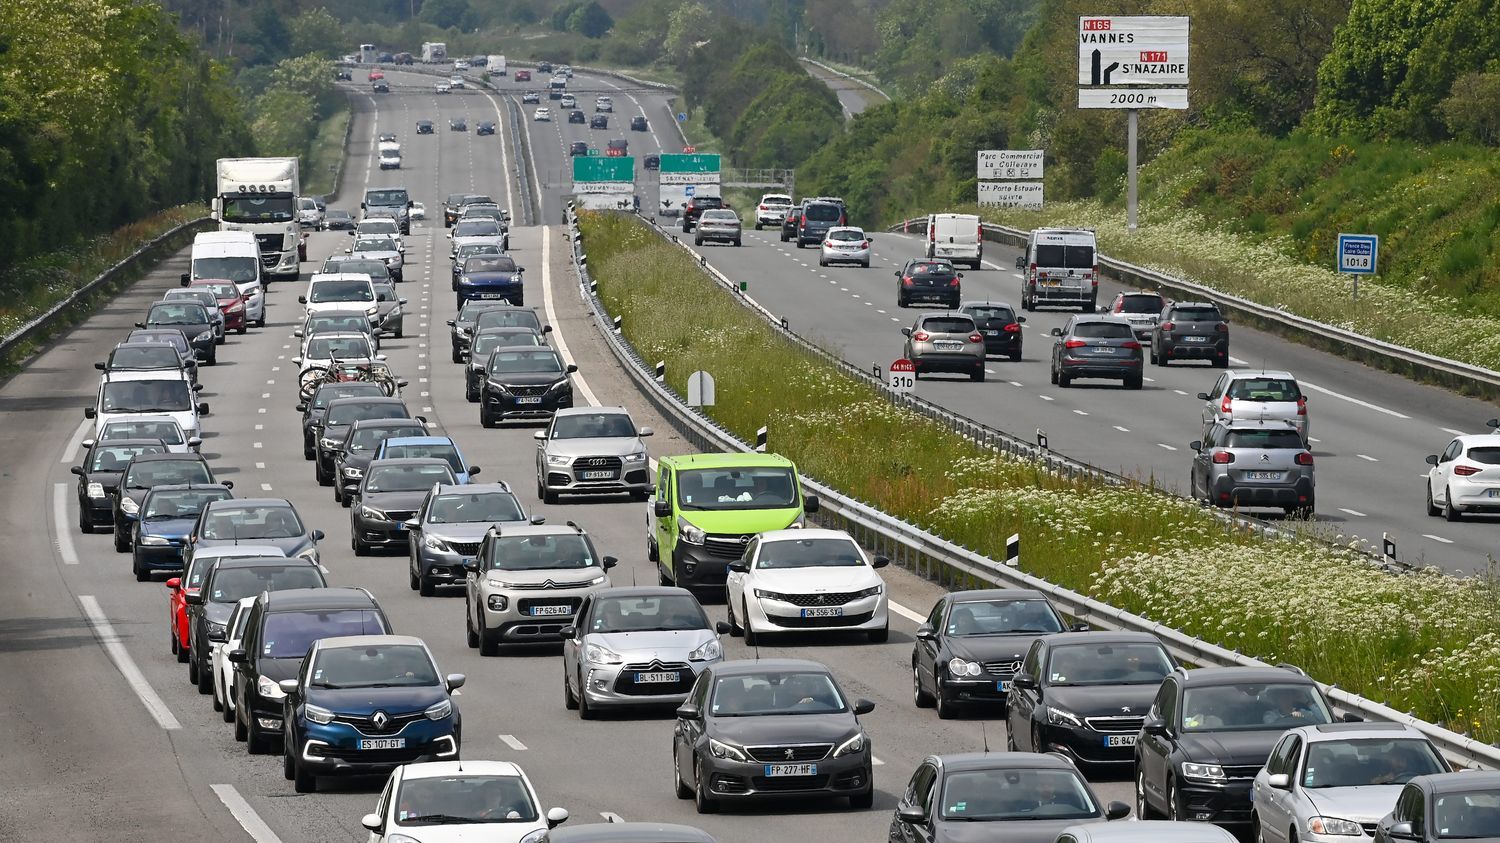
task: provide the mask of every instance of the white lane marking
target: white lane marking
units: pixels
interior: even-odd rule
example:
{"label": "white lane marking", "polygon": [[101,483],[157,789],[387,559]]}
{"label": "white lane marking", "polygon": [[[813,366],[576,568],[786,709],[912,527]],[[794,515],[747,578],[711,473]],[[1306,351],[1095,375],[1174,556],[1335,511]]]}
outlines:
{"label": "white lane marking", "polygon": [[97,600],[92,595],[78,595],[78,600],[101,645],[127,683],[136,694],[149,713],[161,728],[171,730],[180,729],[181,725],[161,698],[150,685],[122,643]]}
{"label": "white lane marking", "polygon": [[1244,366],[1249,365],[1246,361],[1233,356],[1229,356],[1228,359],[1232,364],[1239,366]]}
{"label": "white lane marking", "polygon": [[906,619],[919,624],[925,621],[925,615],[921,614],[906,607],[894,601],[888,601],[888,610]]}
{"label": "white lane marking", "polygon": [[1155,379],[1148,377],[1143,376],[1143,381],[1149,383],[1154,383]]}
{"label": "white lane marking", "polygon": [[1088,412],[1078,409],[1074,409],[1072,412],[1081,416],[1088,416],[1089,414]]}
{"label": "white lane marking", "polygon": [[1321,440],[1317,438],[1309,437],[1308,441],[1313,444],[1317,444],[1321,443]]}
{"label": "white lane marking", "polygon": [[1007,382],[1014,387],[1021,387],[1024,385],[1020,382],[1012,380]]}
{"label": "white lane marking", "polygon": [[625,822],[624,818],[617,814],[612,812],[600,812],[600,816],[608,823],[623,823]]}
{"label": "white lane marking", "polygon": [[1380,461],[1376,458],[1368,455],[1362,454],[1357,454],[1358,457],[1364,460],[1371,462],[1377,462]]}
{"label": "white lane marking", "polygon": [[262,491],[272,491],[272,485],[267,483],[262,483],[261,486]]}
{"label": "white lane marking", "polygon": [[1053,397],[1044,394],[1037,396],[1042,399],[1049,402],[1055,400]]}
{"label": "white lane marking", "polygon": [[259,470],[263,470],[266,468],[266,464],[263,462],[256,462],[255,467]]}
{"label": "white lane marking", "polygon": [[[554,309],[550,267],[551,235],[548,228],[544,225],[541,230],[543,235],[542,252],[542,281],[544,309],[547,315],[548,321],[553,327],[552,336],[559,352],[567,364],[574,364],[574,359],[560,330],[561,326]],[[590,406],[599,406],[600,402],[581,374],[575,371],[571,376]]]}
{"label": "white lane marking", "polygon": [[1189,394],[1184,391],[1179,389],[1173,389],[1174,392],[1179,395],[1186,396]]}
{"label": "white lane marking", "polygon": [[253,444],[253,448],[263,448],[263,443],[261,442],[254,442]]}
{"label": "white lane marking", "polygon": [[81,444],[93,422],[86,418],[80,424],[71,438],[59,462],[63,464],[70,464],[74,462]]}
{"label": "white lane marking", "polygon": [[497,737],[513,750],[520,751],[528,750],[526,746],[512,735],[506,734],[501,734]]}
{"label": "white lane marking", "polygon": [[232,784],[212,784],[211,788],[231,814],[251,838],[258,843],[281,843],[280,839],[251,807]]}
{"label": "white lane marking", "polygon": [[1128,428],[1122,426],[1116,425],[1113,428],[1120,432],[1125,433],[1131,432]]}
{"label": "white lane marking", "polygon": [[1165,449],[1169,451],[1177,451],[1178,449],[1174,446],[1168,444],[1162,443],[1156,443],[1158,447]]}
{"label": "white lane marking", "polygon": [[1444,432],[1448,433],[1451,435],[1457,436],[1464,435],[1462,431],[1457,430],[1450,428],[1439,428]]}
{"label": "white lane marking", "polygon": [[1453,540],[1452,540],[1431,534],[1421,534],[1426,538],[1445,544],[1454,544]]}
{"label": "white lane marking", "polygon": [[67,516],[68,483],[58,483],[54,485],[53,506],[55,541],[56,548],[64,563],[70,565],[78,565],[79,559],[73,544]]}
{"label": "white lane marking", "polygon": [[1365,513],[1356,510],[1339,507],[1339,511],[1343,512],[1356,517],[1366,517]]}
{"label": "white lane marking", "polygon": [[1333,391],[1315,384],[1302,381],[1301,385],[1310,389],[1353,404],[1401,419],[1409,419],[1410,417],[1399,412]]}

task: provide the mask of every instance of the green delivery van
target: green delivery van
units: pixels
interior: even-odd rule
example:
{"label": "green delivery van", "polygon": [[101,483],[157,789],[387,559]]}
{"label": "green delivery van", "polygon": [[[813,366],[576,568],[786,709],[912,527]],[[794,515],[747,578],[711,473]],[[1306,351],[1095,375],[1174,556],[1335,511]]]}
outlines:
{"label": "green delivery van", "polygon": [[648,504],[648,559],[657,563],[661,583],[696,589],[716,589],[726,584],[727,564],[740,558],[751,536],[763,532],[801,526],[806,514],[815,513],[819,505],[817,497],[804,495],[795,464],[781,455],[755,453],[673,455],[660,459],[654,497]]}

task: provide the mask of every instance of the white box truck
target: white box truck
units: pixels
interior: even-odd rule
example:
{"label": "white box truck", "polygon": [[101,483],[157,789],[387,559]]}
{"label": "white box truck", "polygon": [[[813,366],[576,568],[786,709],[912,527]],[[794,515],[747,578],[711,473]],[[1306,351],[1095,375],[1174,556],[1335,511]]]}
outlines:
{"label": "white box truck", "polygon": [[223,231],[249,231],[254,235],[260,249],[263,272],[270,278],[297,280],[300,274],[299,251],[302,241],[302,233],[298,218],[298,201],[300,189],[298,158],[227,158],[217,160],[217,186],[211,212]]}
{"label": "white box truck", "polygon": [[447,62],[448,58],[446,44],[442,42],[424,42],[422,46],[421,61],[426,64],[441,63]]}
{"label": "white box truck", "polygon": [[955,264],[966,264],[973,270],[981,269],[983,259],[982,232],[981,221],[977,215],[943,213],[928,215],[925,254],[927,258],[947,258]]}
{"label": "white box truck", "polygon": [[377,57],[377,52],[376,45],[372,44],[360,44],[360,55],[359,62],[365,64],[372,64],[376,63]]}
{"label": "white box truck", "polygon": [[487,58],[486,68],[492,77],[504,77],[507,73],[506,59],[504,55],[490,54]]}

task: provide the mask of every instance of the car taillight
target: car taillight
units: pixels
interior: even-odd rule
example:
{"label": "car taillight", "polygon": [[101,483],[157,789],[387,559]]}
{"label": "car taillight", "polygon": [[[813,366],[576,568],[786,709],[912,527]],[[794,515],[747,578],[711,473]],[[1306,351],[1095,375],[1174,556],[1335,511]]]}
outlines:
{"label": "car taillight", "polygon": [[1231,413],[1232,400],[1230,396],[1226,395],[1222,400],[1220,409],[1220,413],[1227,414]]}
{"label": "car taillight", "polygon": [[758,205],[758,210],[763,212],[767,210],[768,209],[766,205]]}
{"label": "car taillight", "polygon": [[1139,342],[1133,340],[1123,343],[1121,347],[1132,350],[1140,350],[1141,346]]}
{"label": "car taillight", "polygon": [[976,332],[972,333],[968,336],[968,341],[972,343],[979,343],[983,342],[983,337],[980,333]]}
{"label": "car taillight", "polygon": [[1064,348],[1072,349],[1084,347],[1088,345],[1085,341],[1075,339],[1069,340],[1064,343]]}
{"label": "car taillight", "polygon": [[1478,473],[1482,470],[1478,467],[1463,465],[1455,466],[1454,473],[1459,476],[1470,476]]}
{"label": "car taillight", "polygon": [[912,335],[912,339],[921,342],[927,341],[932,337],[924,331],[917,331]]}
{"label": "car taillight", "polygon": [[1029,264],[1029,271],[1033,273],[1037,271],[1037,263],[1033,262]]}
{"label": "car taillight", "polygon": [[1295,460],[1296,464],[1301,465],[1313,465],[1314,462],[1313,457],[1309,452],[1301,452],[1296,455]]}
{"label": "car taillight", "polygon": [[1011,333],[1020,333],[1022,329],[1020,323],[1011,323],[1004,327],[1004,331]]}
{"label": "car taillight", "polygon": [[1161,324],[1160,326],[1161,330],[1165,332],[1169,332],[1175,330],[1175,324],[1169,321]]}
{"label": "car taillight", "polygon": [[1220,333],[1227,332],[1227,324],[1220,322],[1215,325],[1215,331]]}
{"label": "car taillight", "polygon": [[869,243],[866,239],[866,241],[861,241],[859,248],[864,249],[869,247]]}
{"label": "car taillight", "polygon": [[1297,400],[1297,414],[1300,416],[1304,416],[1307,414],[1305,397],[1299,397]]}
{"label": "car taillight", "polygon": [[1229,464],[1233,463],[1235,458],[1233,453],[1226,451],[1215,451],[1212,456],[1212,462],[1215,464]]}
{"label": "car taillight", "polygon": [[906,286],[911,286],[913,283],[913,279],[910,277],[902,277],[902,284]]}
{"label": "car taillight", "polygon": [[949,285],[955,287],[960,286],[960,280],[956,275],[950,280]]}

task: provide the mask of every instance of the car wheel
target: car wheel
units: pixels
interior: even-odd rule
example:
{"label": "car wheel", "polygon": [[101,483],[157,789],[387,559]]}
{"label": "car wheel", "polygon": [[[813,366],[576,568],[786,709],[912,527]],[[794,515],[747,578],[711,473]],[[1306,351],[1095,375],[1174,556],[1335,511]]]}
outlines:
{"label": "car wheel", "polygon": [[400,339],[404,337],[404,331],[402,327],[398,327],[395,331],[394,336],[395,338]]}
{"label": "car wheel", "polygon": [[659,563],[660,559],[659,549],[653,538],[648,537],[647,544],[647,560],[654,563]]}
{"label": "car wheel", "polygon": [[543,503],[550,505],[556,505],[559,501],[559,494],[556,492],[544,487],[541,497]]}
{"label": "car wheel", "polygon": [[1040,753],[1047,752],[1043,738],[1041,733],[1040,724],[1033,723],[1031,730],[1031,738],[1030,751]]}
{"label": "car wheel", "polygon": [[986,373],[982,365],[970,373],[971,381],[978,382],[984,382]]}
{"label": "car wheel", "polygon": [[564,702],[566,710],[576,710],[578,707],[578,700],[567,680],[567,671],[564,669],[563,676]]}
{"label": "car wheel", "polygon": [[1014,739],[1014,731],[1007,722],[1006,751],[1009,752],[1016,752],[1020,751]]}
{"label": "car wheel", "polygon": [[492,428],[495,424],[493,417],[485,407],[481,405],[480,416],[480,422],[482,427],[487,428]]}
{"label": "car wheel", "polygon": [[[213,689],[213,679],[210,660],[207,665],[199,663],[197,673],[197,689],[200,694],[206,695],[212,693]],[[197,663],[198,659],[194,657],[193,662]]]}
{"label": "car wheel", "polygon": [[248,329],[248,325],[242,324],[237,330],[237,334],[243,335],[247,333]]}
{"label": "car wheel", "polygon": [[317,781],[315,776],[310,772],[302,768],[301,764],[294,761],[294,790],[298,793],[313,793],[317,791]]}
{"label": "car wheel", "polygon": [[1170,364],[1170,353],[1167,349],[1163,349],[1157,354],[1156,361],[1158,366],[1165,367]]}
{"label": "car wheel", "polygon": [[222,712],[225,708],[222,698],[221,691],[221,684],[215,675],[212,679],[211,685],[212,687],[212,707],[215,712]]}
{"label": "car wheel", "polygon": [[941,671],[939,671],[935,683],[934,702],[939,719],[950,720],[957,716],[956,705],[948,699],[944,683],[941,677]]}
{"label": "car wheel", "polygon": [[480,639],[474,627],[469,605],[466,600],[465,614],[466,642],[468,647],[474,649],[480,647]]}
{"label": "car wheel", "polygon": [[[351,534],[351,546],[355,556],[362,557],[370,555],[370,548],[368,547],[355,536]],[[355,529],[351,525],[351,530]]]}
{"label": "car wheel", "polygon": [[744,630],[740,625],[739,620],[736,616],[732,603],[728,596],[726,587],[726,601],[727,617],[730,629],[730,633],[731,637],[742,637]]}
{"label": "car wheel", "polygon": [[328,486],[332,484],[332,478],[330,474],[323,469],[321,460],[317,459],[315,454],[315,476],[319,485],[324,486]]}
{"label": "car wheel", "polygon": [[80,532],[87,534],[93,533],[94,529],[93,525],[89,519],[86,505],[80,503],[80,508],[78,524]]}
{"label": "car wheel", "polygon": [[132,553],[132,571],[135,577],[138,582],[147,582],[150,578],[150,570],[143,565],[138,553]]}
{"label": "car wheel", "polygon": [[246,731],[247,753],[251,755],[258,755],[267,753],[267,745],[269,741],[260,727],[252,712],[246,722]]}
{"label": "car wheel", "polygon": [[732,242],[735,247],[741,247],[742,243],[741,239],[737,238]]}
{"label": "car wheel", "polygon": [[828,262],[820,257],[819,262],[819,267],[828,267]]}
{"label": "car wheel", "polygon": [[190,684],[201,687],[201,674],[198,660],[189,650],[188,671],[188,680]]}
{"label": "car wheel", "polygon": [[[460,351],[457,347],[453,347],[451,355],[451,362],[456,364],[463,363],[463,357]],[[460,302],[459,306],[461,309],[462,305]]]}
{"label": "car wheel", "polygon": [[1462,516],[1462,511],[1452,502],[1452,496],[1451,487],[1445,487],[1445,500],[1443,514],[1446,520],[1450,522],[1456,522],[1461,520]]}
{"label": "car wheel", "polygon": [[590,706],[586,694],[583,684],[582,676],[580,674],[579,681],[579,691],[577,695],[577,709],[580,720],[592,720],[597,718],[598,712]]}
{"label": "car wheel", "polygon": [[283,753],[283,770],[284,778],[289,781],[294,781],[296,773],[295,766],[295,761],[292,753],[291,746],[293,742],[289,740],[284,740]]}
{"label": "car wheel", "polygon": [[1229,363],[1227,355],[1215,358],[1213,365],[1214,368],[1224,369],[1228,367]]}
{"label": "car wheel", "polygon": [[266,328],[266,321],[263,315],[256,323],[256,327],[262,329]]}
{"label": "car wheel", "polygon": [[1019,350],[1009,352],[1008,356],[1009,360],[1013,362],[1020,362],[1022,359],[1022,352]]}
{"label": "car wheel", "polygon": [[1050,383],[1054,385],[1058,385],[1058,373],[1055,366],[1050,368],[1049,375]]}
{"label": "car wheel", "polygon": [[[1137,820],[1146,820],[1153,819],[1156,814],[1150,804],[1146,793],[1144,772],[1138,769],[1136,774],[1135,793],[1135,812]],[[1136,765],[1139,769],[1139,759]]]}
{"label": "car wheel", "polygon": [[1143,388],[1143,376],[1139,375],[1137,375],[1126,378],[1124,386],[1128,389],[1135,390],[1139,390]]}
{"label": "car wheel", "polygon": [[479,392],[471,390],[466,390],[465,395],[466,401],[470,403],[477,403],[480,399]]}
{"label": "car wheel", "polygon": [[746,645],[752,647],[756,646],[759,642],[760,637],[753,628],[752,620],[747,607],[747,603],[742,600],[742,613],[744,617],[742,620],[744,641]]}
{"label": "car wheel", "polygon": [[480,655],[486,657],[493,657],[499,655],[499,644],[498,639],[492,638],[485,626],[485,625],[482,611],[479,615],[479,623],[478,630]]}
{"label": "car wheel", "polygon": [[912,676],[913,698],[914,703],[917,708],[931,708],[934,702],[933,696],[927,692],[922,686],[918,667],[914,659],[912,666]]}
{"label": "car wheel", "polygon": [[1167,818],[1174,822],[1180,822],[1184,820],[1180,802],[1180,796],[1175,779],[1168,779],[1167,808]]}
{"label": "car wheel", "polygon": [[755,230],[759,231],[763,229],[761,224],[757,222],[754,226]]}
{"label": "car wheel", "polygon": [[1148,350],[1149,352],[1149,360],[1152,365],[1157,365],[1159,362],[1159,357],[1156,350],[1156,346],[1153,341],[1149,346]]}
{"label": "car wheel", "polygon": [[694,783],[694,798],[696,811],[700,814],[716,813],[719,809],[719,801],[706,796],[706,784],[703,779],[701,764],[695,764]]}
{"label": "car wheel", "polygon": [[419,590],[421,583],[421,578],[418,574],[415,569],[409,566],[409,588],[414,591]]}
{"label": "car wheel", "polygon": [[418,574],[416,588],[420,596],[425,597],[435,596],[435,590],[436,584],[433,580],[422,574]]}
{"label": "car wheel", "polygon": [[248,730],[240,715],[239,707],[236,707],[233,732],[235,740],[242,743],[248,739]]}
{"label": "car wheel", "polygon": [[1435,504],[1432,497],[1430,482],[1424,481],[1427,515],[1433,517],[1440,515],[1442,511]]}
{"label": "car wheel", "polygon": [[873,643],[886,643],[889,639],[889,627],[887,622],[887,625],[879,629],[867,631],[868,640]]}
{"label": "car wheel", "polygon": [[132,548],[129,540],[117,527],[113,534],[113,543],[115,551],[120,553],[129,552]]}
{"label": "car wheel", "polygon": [[178,663],[189,663],[190,652],[189,648],[177,639],[178,632],[174,631],[172,632],[176,645],[174,652]]}
{"label": "car wheel", "polygon": [[1070,387],[1072,382],[1072,377],[1061,372],[1059,372],[1057,378],[1057,383],[1059,387],[1066,388]]}
{"label": "car wheel", "polygon": [[676,797],[681,800],[685,800],[693,798],[694,794],[693,790],[686,785],[682,780],[677,762],[676,754],[677,748],[676,742],[674,739],[672,750],[672,755],[671,764],[674,787]]}

